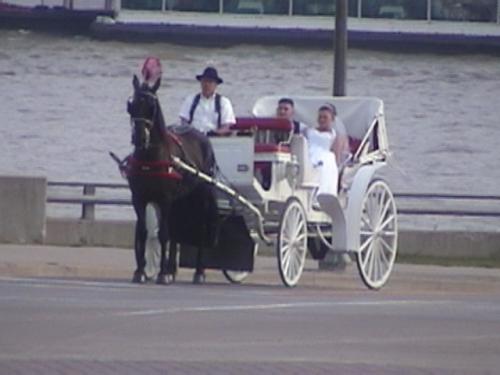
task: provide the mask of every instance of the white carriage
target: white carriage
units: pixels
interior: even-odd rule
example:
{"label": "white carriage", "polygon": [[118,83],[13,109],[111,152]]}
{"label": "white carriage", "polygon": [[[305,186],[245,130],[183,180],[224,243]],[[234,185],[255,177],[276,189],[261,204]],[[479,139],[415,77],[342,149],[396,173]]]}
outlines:
{"label": "white carriage", "polygon": [[[221,192],[219,203],[221,209],[230,212],[240,212],[249,228],[253,228],[263,241],[276,247],[280,276],[285,285],[291,287],[297,285],[302,274],[308,250],[314,259],[322,259],[328,250],[354,256],[363,282],[371,289],[381,288],[387,282],[395,261],[397,249],[397,215],[395,202],[388,184],[377,176],[377,172],[386,165],[389,151],[385,123],[383,102],[379,99],[366,97],[319,97],[291,96],[295,104],[296,119],[308,125],[316,124],[317,108],[326,103],[334,104],[340,117],[344,122],[349,137],[351,154],[345,163],[339,166],[339,189],[336,202],[327,213],[318,208],[315,198],[318,186],[317,172],[308,159],[308,141],[300,134],[294,134],[290,124],[286,121],[274,118],[279,96],[267,96],[259,99],[254,105],[252,117],[238,119],[232,137],[217,137],[211,139],[223,179],[213,180],[207,176],[200,176],[217,186]],[[230,281],[239,282],[246,276],[245,268],[237,269],[224,269],[224,273]],[[181,169],[189,170],[188,166],[179,161]]]}

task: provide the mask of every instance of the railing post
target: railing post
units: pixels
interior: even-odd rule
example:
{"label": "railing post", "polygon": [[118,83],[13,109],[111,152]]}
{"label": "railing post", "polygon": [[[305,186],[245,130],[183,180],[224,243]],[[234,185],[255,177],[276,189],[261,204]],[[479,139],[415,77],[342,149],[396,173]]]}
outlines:
{"label": "railing post", "polygon": [[500,24],[500,0],[498,0],[497,3],[497,24]]}
{"label": "railing post", "polygon": [[358,5],[357,14],[358,18],[362,18],[362,10],[363,0],[358,0]]}
{"label": "railing post", "polygon": [[219,0],[219,14],[223,14],[224,10],[223,7],[224,9],[224,0]]}
{"label": "railing post", "polygon": [[427,0],[427,22],[429,22],[430,24],[432,17],[432,0]]}
{"label": "railing post", "polygon": [[348,38],[347,23],[347,14],[348,0],[337,0],[336,3],[335,30],[334,74],[334,81],[333,96],[346,96],[346,77],[347,71],[346,67],[347,51]]}
{"label": "railing post", "polygon": [[[84,203],[86,202],[82,203],[82,210],[81,219],[88,220],[94,220],[95,218],[95,205],[92,203]],[[83,194],[85,196],[94,196],[96,191],[96,189],[94,185],[86,184],[84,185]]]}
{"label": "railing post", "polygon": [[294,1],[295,0],[289,0],[289,4],[288,15],[291,16],[293,15]]}

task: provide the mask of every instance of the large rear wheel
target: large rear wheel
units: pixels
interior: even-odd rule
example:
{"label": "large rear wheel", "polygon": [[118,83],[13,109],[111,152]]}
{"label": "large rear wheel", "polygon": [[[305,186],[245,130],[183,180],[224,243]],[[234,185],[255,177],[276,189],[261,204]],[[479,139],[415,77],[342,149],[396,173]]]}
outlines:
{"label": "large rear wheel", "polygon": [[369,186],[363,199],[360,228],[360,248],[356,255],[358,268],[363,281],[368,288],[373,289],[379,289],[387,282],[395,262],[397,250],[397,237],[398,233],[396,204],[391,191],[387,183],[381,180],[374,180]]}
{"label": "large rear wheel", "polygon": [[278,234],[277,245],[278,266],[281,278],[285,286],[290,287],[294,287],[298,282],[302,274],[304,268],[307,250],[307,224],[306,215],[303,207],[297,198],[292,197],[287,202],[281,217]]}

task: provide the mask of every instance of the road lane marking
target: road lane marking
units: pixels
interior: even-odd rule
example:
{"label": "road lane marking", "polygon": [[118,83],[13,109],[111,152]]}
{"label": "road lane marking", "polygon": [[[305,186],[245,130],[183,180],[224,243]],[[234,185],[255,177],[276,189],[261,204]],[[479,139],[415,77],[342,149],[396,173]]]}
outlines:
{"label": "road lane marking", "polygon": [[126,281],[120,282],[105,281],[105,282],[94,281],[76,280],[69,280],[53,279],[49,278],[45,279],[31,278],[2,277],[1,277],[0,278],[0,282],[4,282],[19,285],[37,287],[42,287],[58,285],[65,286],[103,287],[126,288],[137,288],[142,286],[138,284],[127,283]]}
{"label": "road lane marking", "polygon": [[428,301],[406,300],[388,300],[384,301],[349,301],[327,302],[305,302],[283,303],[265,304],[243,305],[230,305],[210,306],[188,307],[177,307],[161,309],[154,309],[119,312],[112,315],[125,317],[134,316],[147,316],[169,314],[188,312],[219,312],[242,311],[272,310],[283,309],[302,308],[315,307],[328,307],[351,306],[370,306],[409,305],[425,305],[448,304],[453,303],[453,301]]}

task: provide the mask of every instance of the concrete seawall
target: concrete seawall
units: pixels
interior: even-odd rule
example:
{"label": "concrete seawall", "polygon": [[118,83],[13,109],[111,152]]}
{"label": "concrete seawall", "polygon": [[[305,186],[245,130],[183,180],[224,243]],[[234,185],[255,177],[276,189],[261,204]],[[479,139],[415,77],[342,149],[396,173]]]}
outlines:
{"label": "concrete seawall", "polygon": [[6,176],[0,176],[0,242],[7,243],[43,243],[45,235],[45,224],[46,220],[45,216],[46,188],[47,183],[46,178],[42,177]]}
{"label": "concrete seawall", "polygon": [[[449,258],[462,258],[466,257],[477,258],[500,258],[500,232],[425,231],[413,230],[399,230],[399,245],[398,253],[402,255],[415,256],[423,256]],[[69,246],[123,247],[132,249],[134,237],[134,221],[97,221],[62,219],[47,219],[47,233],[44,243],[48,245]],[[274,249],[261,246],[259,254],[273,253]]]}
{"label": "concrete seawall", "polygon": [[[132,248],[134,241],[134,221],[87,220],[63,218],[46,218],[47,182],[45,177],[30,177],[0,176],[0,243],[25,244],[39,244],[67,246],[113,247]],[[404,229],[399,231],[399,255],[451,258],[467,258],[500,259],[500,231],[492,232],[413,230]],[[268,248],[261,248],[261,253],[270,253],[275,250]]]}

